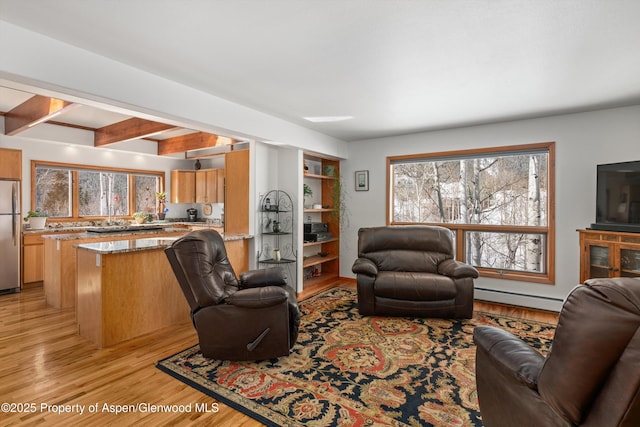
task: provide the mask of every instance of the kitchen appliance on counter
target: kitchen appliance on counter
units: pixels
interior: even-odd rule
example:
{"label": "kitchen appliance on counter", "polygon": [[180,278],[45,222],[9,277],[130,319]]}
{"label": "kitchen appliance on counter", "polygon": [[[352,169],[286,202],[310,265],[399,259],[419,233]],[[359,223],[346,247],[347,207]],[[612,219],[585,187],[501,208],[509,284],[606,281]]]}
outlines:
{"label": "kitchen appliance on counter", "polygon": [[197,209],[193,208],[189,208],[191,209],[187,209],[188,217],[188,221],[191,222],[196,222],[197,220]]}
{"label": "kitchen appliance on counter", "polygon": [[15,292],[19,291],[21,279],[20,274],[20,230],[21,224],[20,201],[20,182],[16,180],[0,180],[0,258],[2,261],[0,264],[0,293]]}

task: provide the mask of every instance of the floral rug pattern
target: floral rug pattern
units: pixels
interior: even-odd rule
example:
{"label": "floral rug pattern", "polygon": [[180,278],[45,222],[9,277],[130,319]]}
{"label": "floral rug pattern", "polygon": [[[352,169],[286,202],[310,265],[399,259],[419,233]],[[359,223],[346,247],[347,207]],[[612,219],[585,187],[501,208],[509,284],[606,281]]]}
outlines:
{"label": "floral rug pattern", "polygon": [[269,426],[367,426],[374,425],[413,426],[482,426],[475,386],[475,346],[472,340],[474,326],[493,325],[511,331],[544,354],[548,349],[555,329],[552,325],[476,312],[473,319],[458,320],[407,318],[363,317],[358,314],[355,289],[335,288],[300,303],[302,316],[298,341],[289,356],[260,362],[233,362],[208,359],[202,356],[197,345],[159,362],[158,368]]}

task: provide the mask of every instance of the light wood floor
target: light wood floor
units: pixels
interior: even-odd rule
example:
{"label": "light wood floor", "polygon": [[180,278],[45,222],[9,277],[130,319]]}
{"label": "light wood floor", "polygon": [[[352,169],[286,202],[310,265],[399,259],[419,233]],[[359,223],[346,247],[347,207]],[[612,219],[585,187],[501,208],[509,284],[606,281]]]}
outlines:
{"label": "light wood floor", "polygon": [[[98,350],[88,341],[76,335],[75,311],[54,309],[45,305],[42,287],[34,287],[17,294],[0,295],[0,402],[14,404],[7,409],[20,412],[8,412],[4,405],[0,413],[0,425],[153,425],[261,426],[258,422],[222,404],[217,413],[195,412],[196,403],[211,408],[215,400],[162,372],[154,366],[157,361],[197,343],[196,333],[190,323],[174,327],[109,348]],[[547,322],[556,322],[557,314],[477,302],[476,309]],[[193,412],[171,413],[154,411],[115,414],[103,410],[105,405],[192,405]],[[84,407],[84,414],[55,414],[54,408],[41,405],[72,405]],[[99,409],[97,413],[88,413],[90,406],[97,404]],[[353,281],[343,281],[343,286],[354,286]]]}

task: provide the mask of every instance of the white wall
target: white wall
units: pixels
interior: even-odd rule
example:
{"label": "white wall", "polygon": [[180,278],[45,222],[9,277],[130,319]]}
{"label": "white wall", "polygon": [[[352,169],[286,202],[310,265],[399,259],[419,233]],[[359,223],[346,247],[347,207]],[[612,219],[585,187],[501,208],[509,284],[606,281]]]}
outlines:
{"label": "white wall", "polygon": [[[595,219],[596,164],[640,160],[640,106],[568,115],[430,132],[348,143],[348,160],[343,161],[341,168],[346,192],[346,203],[350,211],[349,225],[341,233],[341,276],[352,278],[351,267],[357,256],[357,231],[360,227],[384,225],[386,220],[385,202],[386,198],[386,156],[523,144],[556,141],[556,185],[555,192],[556,214],[556,285],[544,285],[497,279],[478,278],[475,286],[490,291],[475,291],[478,298],[556,310],[560,309],[560,302],[579,281],[579,253],[577,229],[588,227]],[[356,192],[354,188],[354,173],[358,170],[369,170],[369,192]],[[513,294],[532,295],[544,298],[532,298]]]}

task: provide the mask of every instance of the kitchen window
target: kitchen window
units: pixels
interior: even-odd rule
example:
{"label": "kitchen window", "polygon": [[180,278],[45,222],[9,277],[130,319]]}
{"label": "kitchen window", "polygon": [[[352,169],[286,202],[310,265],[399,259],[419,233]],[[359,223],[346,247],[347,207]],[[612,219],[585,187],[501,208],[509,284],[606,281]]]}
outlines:
{"label": "kitchen window", "polygon": [[543,283],[554,283],[554,143],[538,144],[391,157],[387,157],[388,177],[388,223],[393,225],[416,224],[440,225],[451,229],[455,236],[456,258],[475,266],[482,276]]}
{"label": "kitchen window", "polygon": [[77,165],[38,161],[32,161],[32,191],[31,202],[32,210],[39,209],[51,219],[67,220],[82,219],[122,218],[129,217],[135,212],[155,213],[157,209],[156,192],[163,192],[165,172],[124,169],[111,169],[88,165]]}

